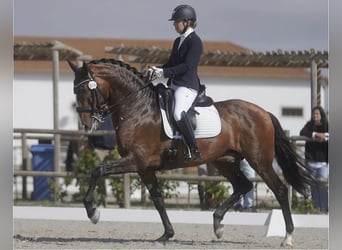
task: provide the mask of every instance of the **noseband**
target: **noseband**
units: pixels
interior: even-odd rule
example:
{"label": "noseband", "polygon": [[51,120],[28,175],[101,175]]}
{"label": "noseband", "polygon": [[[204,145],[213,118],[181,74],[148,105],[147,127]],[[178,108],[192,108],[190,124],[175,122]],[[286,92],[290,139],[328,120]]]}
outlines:
{"label": "noseband", "polygon": [[105,100],[105,98],[103,94],[99,88],[93,76],[91,71],[87,68],[87,72],[88,74],[87,78],[78,83],[74,82],[74,94],[79,94],[80,92],[79,88],[84,84],[88,83],[87,86],[88,89],[91,93],[91,105],[87,107],[76,107],[76,111],[79,113],[90,113],[92,118],[96,119],[97,121],[102,122],[106,116],[110,114],[110,107],[106,104],[108,103],[100,103],[100,99],[99,97],[100,95],[103,100]]}

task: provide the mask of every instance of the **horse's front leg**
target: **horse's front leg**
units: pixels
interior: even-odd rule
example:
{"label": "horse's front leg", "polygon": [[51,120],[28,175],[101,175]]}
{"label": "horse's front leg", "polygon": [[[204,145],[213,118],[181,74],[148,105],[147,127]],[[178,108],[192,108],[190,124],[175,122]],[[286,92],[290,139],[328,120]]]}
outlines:
{"label": "horse's front leg", "polygon": [[98,180],[103,177],[109,175],[120,174],[132,172],[137,172],[137,168],[131,158],[122,158],[110,163],[103,164],[95,169],[92,173],[90,180],[88,189],[85,196],[83,200],[84,205],[86,209],[87,215],[91,222],[95,224],[99,221],[100,214],[96,207],[93,206],[93,194],[97,184]]}
{"label": "horse's front leg", "polygon": [[152,171],[148,170],[143,172],[139,172],[139,174],[143,182],[146,186],[149,191],[155,207],[159,213],[160,216],[164,227],[164,234],[160,237],[156,241],[164,242],[168,240],[174,236],[174,230],[170,221],[167,214],[164,203],[159,184],[154,171]]}
{"label": "horse's front leg", "polygon": [[96,224],[99,220],[100,215],[98,210],[97,209],[93,207],[93,193],[96,187],[98,181],[101,176],[102,178],[102,168],[104,167],[97,167],[92,173],[88,189],[85,196],[83,200],[84,206],[85,206],[88,218],[90,219],[92,223]]}

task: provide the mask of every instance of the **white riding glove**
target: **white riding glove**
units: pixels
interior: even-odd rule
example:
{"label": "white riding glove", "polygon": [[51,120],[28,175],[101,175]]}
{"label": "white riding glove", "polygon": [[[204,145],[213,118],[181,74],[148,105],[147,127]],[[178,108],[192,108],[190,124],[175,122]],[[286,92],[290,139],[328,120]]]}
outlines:
{"label": "white riding glove", "polygon": [[153,66],[148,69],[150,81],[152,81],[158,78],[163,78],[164,76],[163,70],[162,68],[158,68],[155,66]]}

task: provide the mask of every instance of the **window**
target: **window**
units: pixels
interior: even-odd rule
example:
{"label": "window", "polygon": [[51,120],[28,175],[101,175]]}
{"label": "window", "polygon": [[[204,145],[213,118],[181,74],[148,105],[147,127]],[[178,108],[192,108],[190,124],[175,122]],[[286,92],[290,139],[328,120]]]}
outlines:
{"label": "window", "polygon": [[291,116],[302,117],[303,115],[303,108],[297,107],[283,107],[282,110],[282,116]]}

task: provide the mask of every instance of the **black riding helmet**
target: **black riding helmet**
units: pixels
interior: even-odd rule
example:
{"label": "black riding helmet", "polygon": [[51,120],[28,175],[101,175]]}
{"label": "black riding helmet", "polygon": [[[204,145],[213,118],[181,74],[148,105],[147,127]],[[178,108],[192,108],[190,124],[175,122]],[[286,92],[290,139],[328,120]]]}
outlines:
{"label": "black riding helmet", "polygon": [[168,20],[171,21],[185,20],[186,21],[191,20],[195,22],[197,18],[196,17],[196,13],[194,9],[194,8],[189,5],[179,5],[173,10],[171,18]]}

